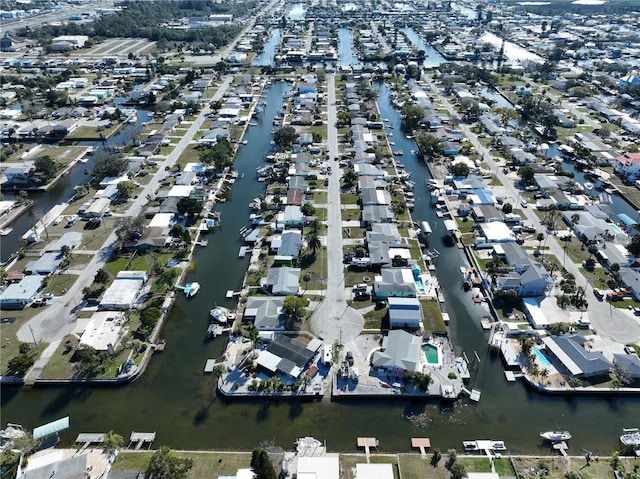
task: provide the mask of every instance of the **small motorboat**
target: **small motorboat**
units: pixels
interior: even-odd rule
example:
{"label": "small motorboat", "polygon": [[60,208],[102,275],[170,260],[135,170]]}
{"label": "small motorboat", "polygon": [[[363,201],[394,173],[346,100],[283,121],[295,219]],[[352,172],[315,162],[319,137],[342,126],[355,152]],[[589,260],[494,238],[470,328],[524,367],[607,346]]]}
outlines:
{"label": "small motorboat", "polygon": [[200,288],[200,284],[197,282],[191,282],[193,283],[188,283],[184,288],[184,292],[186,297],[189,298],[195,296],[198,292]]}
{"label": "small motorboat", "polygon": [[463,447],[465,451],[474,451],[478,450],[478,446],[476,441],[463,441]]}
{"label": "small motorboat", "polygon": [[571,434],[567,431],[549,431],[540,433],[540,437],[548,441],[553,443],[566,441],[572,438]]}
{"label": "small motorboat", "polygon": [[624,428],[623,433],[620,437],[620,441],[623,445],[628,446],[640,446],[640,430],[637,428]]}
{"label": "small motorboat", "polygon": [[209,314],[211,321],[219,323],[227,323],[232,317],[232,313],[229,309],[219,306],[218,306],[210,310]]}
{"label": "small motorboat", "polygon": [[491,442],[492,450],[497,451],[504,451],[507,449],[505,443],[502,441],[493,441]]}

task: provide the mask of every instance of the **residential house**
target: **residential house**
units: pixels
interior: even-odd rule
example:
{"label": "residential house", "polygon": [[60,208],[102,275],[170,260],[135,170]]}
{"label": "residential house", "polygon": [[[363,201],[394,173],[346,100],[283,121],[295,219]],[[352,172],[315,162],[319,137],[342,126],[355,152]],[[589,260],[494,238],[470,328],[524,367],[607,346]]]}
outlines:
{"label": "residential house", "polygon": [[636,178],[640,176],[640,153],[633,153],[627,152],[615,158],[613,165],[615,172],[626,178]]}
{"label": "residential house", "polygon": [[400,329],[389,331],[388,335],[384,337],[381,350],[375,351],[372,356],[371,364],[374,369],[382,369],[390,374],[401,376],[406,372],[422,372],[425,360],[422,348],[422,336],[414,335]]}
{"label": "residential house", "polygon": [[563,335],[543,337],[542,340],[546,347],[545,352],[550,354],[559,360],[569,372],[573,376],[580,378],[587,378],[608,375],[612,365],[604,356],[600,351],[596,352],[590,351],[584,346],[589,342],[584,336],[578,333],[569,333]]}
{"label": "residential house", "polygon": [[38,275],[32,275],[28,276],[25,276],[17,283],[10,284],[0,295],[0,309],[7,310],[17,310],[22,309],[32,302],[36,297],[42,285],[43,278]]}
{"label": "residential house", "polygon": [[302,376],[311,364],[316,353],[323,345],[322,341],[316,338],[311,339],[309,342],[303,342],[297,339],[281,334],[276,337],[265,349],[260,351],[256,364],[259,368],[264,370],[271,374],[282,374],[290,377],[296,379]]}
{"label": "residential house", "polygon": [[519,297],[532,297],[545,295],[549,292],[553,285],[553,280],[543,265],[529,258],[529,265],[524,261],[518,264],[518,269],[505,276],[498,277],[496,281],[497,289],[505,291],[510,290],[516,291]]}
{"label": "residential house", "polygon": [[260,330],[284,330],[284,325],[285,315],[282,310],[284,302],[284,298],[280,297],[248,297],[243,316],[243,321],[248,322],[253,322],[256,328]]}
{"label": "residential house", "polygon": [[266,288],[274,295],[279,296],[298,295],[300,291],[300,279],[301,269],[283,266],[281,267],[272,267],[269,269],[265,284]]}
{"label": "residential house", "polygon": [[144,271],[120,271],[111,285],[105,292],[99,306],[100,309],[115,310],[125,310],[130,308],[146,283],[148,279],[148,274]]}
{"label": "residential house", "polygon": [[284,211],[278,213],[277,220],[277,224],[279,228],[303,227],[306,221],[305,215],[301,212],[301,207],[296,205],[288,205],[284,207]]}
{"label": "residential house", "polygon": [[636,354],[613,354],[613,362],[616,368],[626,377],[635,380],[640,379],[640,357]]}
{"label": "residential house", "polygon": [[380,274],[375,277],[373,288],[374,295],[378,298],[401,297],[411,297],[415,298],[418,294],[413,272],[410,268],[382,268]]}
{"label": "residential house", "polygon": [[395,217],[393,212],[388,206],[382,205],[367,205],[362,207],[362,222],[366,225],[370,225],[376,223],[390,222],[394,220]]}
{"label": "residential house", "polygon": [[390,297],[388,300],[388,314],[391,329],[398,328],[420,329],[422,326],[422,314],[420,302],[417,298],[406,298]]}

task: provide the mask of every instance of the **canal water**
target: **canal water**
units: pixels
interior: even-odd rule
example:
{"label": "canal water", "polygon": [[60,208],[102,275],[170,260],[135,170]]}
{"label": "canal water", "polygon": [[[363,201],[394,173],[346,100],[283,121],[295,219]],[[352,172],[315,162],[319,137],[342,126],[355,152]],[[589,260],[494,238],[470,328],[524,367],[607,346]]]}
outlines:
{"label": "canal water", "polygon": [[353,43],[353,39],[350,28],[338,28],[338,53],[339,57],[338,61],[338,65],[342,66],[346,66],[359,63],[359,61],[355,54]]}
{"label": "canal water", "polygon": [[424,67],[431,68],[436,67],[443,63],[448,62],[437,50],[423,40],[423,38],[410,28],[406,27],[401,29],[401,30],[407,37],[412,44],[419,50],[425,51],[426,55],[423,65]]}
{"label": "canal water", "polygon": [[263,52],[261,53],[253,60],[252,65],[257,66],[268,66],[273,65],[274,61],[274,57],[281,39],[282,30],[279,28],[274,28],[271,32],[269,39],[265,42],[263,48]]}
{"label": "canal water", "polygon": [[[637,422],[638,399],[569,399],[545,397],[530,392],[519,383],[506,383],[499,358],[487,354],[486,335],[478,325],[483,313],[460,288],[461,278],[458,267],[464,264],[460,250],[443,246],[443,226],[430,207],[428,194],[423,185],[429,174],[424,163],[406,155],[401,159],[417,184],[414,221],[428,220],[434,228],[431,247],[441,253],[436,267],[451,319],[451,334],[460,354],[463,350],[471,359],[476,351],[482,363],[473,366],[470,386],[482,390],[480,404],[471,404],[465,398],[452,405],[393,400],[349,400],[341,402],[254,401],[248,400],[228,402],[215,397],[213,378],[202,373],[206,359],[220,357],[225,341],[220,338],[211,342],[205,340],[209,309],[215,305],[234,306],[224,296],[226,290],[239,288],[248,261],[235,258],[240,244],[239,228],[247,224],[247,204],[265,188],[257,182],[255,170],[271,147],[271,120],[278,112],[288,84],[277,82],[268,88],[264,116],[245,134],[249,144],[240,147],[236,165],[241,177],[234,186],[232,200],[215,208],[222,213],[222,229],[210,235],[208,247],[197,250],[194,269],[185,280],[201,282],[201,293],[189,301],[179,298],[162,333],[168,342],[166,350],[154,357],[144,375],[129,386],[110,388],[3,388],[1,401],[3,421],[22,423],[29,428],[66,415],[71,417],[71,428],[62,434],[62,443],[69,445],[79,432],[115,431],[126,436],[132,431],[157,431],[156,444],[188,449],[251,449],[264,440],[274,440],[276,444],[289,449],[297,437],[311,435],[326,441],[328,449],[335,451],[355,450],[355,436],[371,436],[379,438],[381,451],[409,451],[411,436],[429,436],[434,447],[461,449],[463,440],[486,438],[504,441],[513,453],[550,453],[537,437],[540,431],[559,427],[573,432],[570,452],[581,453],[584,448],[606,456],[616,449],[621,428]],[[387,87],[377,83],[381,115],[396,126],[395,147],[409,153],[416,144],[402,135],[400,117],[389,101]]]}
{"label": "canal water", "polygon": [[[85,173],[93,170],[93,156],[89,156],[87,163],[77,163],[66,176],[62,178],[55,186],[44,192],[39,193],[35,192],[30,194],[29,198],[35,202],[32,208],[36,219],[47,213],[54,205],[67,201],[73,196],[75,186],[88,182],[91,176]],[[12,230],[7,236],[3,236],[1,240],[0,260],[5,261],[20,248],[20,239],[25,232],[30,229],[34,221],[26,212],[10,226]],[[79,142],[78,146],[90,146],[97,148],[120,146],[130,141],[130,130],[136,126],[127,123],[118,132],[103,143],[98,141],[92,142]],[[137,114],[137,125],[150,120],[152,111],[138,109]],[[15,199],[13,194],[3,194],[6,200]],[[29,148],[36,147],[36,143],[25,146]]]}

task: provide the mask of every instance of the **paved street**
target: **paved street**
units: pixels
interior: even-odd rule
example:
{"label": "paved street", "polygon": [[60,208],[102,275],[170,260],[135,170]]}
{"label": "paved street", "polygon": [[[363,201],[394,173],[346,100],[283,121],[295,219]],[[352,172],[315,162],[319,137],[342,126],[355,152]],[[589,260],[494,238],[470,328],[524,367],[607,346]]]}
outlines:
{"label": "paved street", "polygon": [[[83,269],[75,282],[65,295],[51,300],[49,306],[26,323],[18,331],[17,336],[20,341],[32,342],[34,337],[39,342],[52,342],[60,339],[76,330],[77,323],[76,313],[83,300],[82,289],[93,282],[96,272],[104,266],[113,252],[117,238],[113,231],[104,243],[102,247],[92,258],[88,265]],[[164,160],[158,162],[158,170],[130,204],[128,211],[124,216],[136,217],[140,213],[147,202],[147,195],[153,195],[164,179],[167,173],[164,168],[172,167],[189,144],[201,126],[210,110],[208,103],[200,112],[187,131],[173,150]],[[211,100],[216,101],[220,99],[229,87],[233,76],[226,76]]]}
{"label": "paved street", "polygon": [[346,345],[359,335],[364,324],[364,319],[360,311],[347,306],[347,293],[345,289],[343,264],[341,207],[340,194],[340,182],[341,170],[336,169],[334,159],[338,154],[338,134],[336,126],[336,115],[335,74],[327,75],[328,89],[327,99],[328,105],[327,121],[328,131],[327,141],[328,145],[329,161],[335,173],[329,176],[328,198],[326,225],[327,268],[325,296],[311,317],[311,323],[314,333],[322,338],[329,344],[339,341]]}
{"label": "paved street", "polygon": [[[565,269],[575,277],[577,285],[585,287],[587,300],[589,304],[588,317],[593,327],[602,338],[621,343],[637,342],[640,338],[640,321],[631,312],[612,307],[608,303],[598,301],[593,292],[593,287],[588,287],[588,282],[577,265],[568,259],[565,263]],[[468,125],[461,123],[459,127],[463,134],[467,137],[488,166],[490,171],[494,172],[507,193],[507,197],[511,196],[515,209],[520,207],[516,199],[520,197],[522,192],[516,188],[513,179],[508,178],[494,160],[491,152],[484,147]],[[550,253],[562,261],[564,254],[563,247],[555,236],[546,232],[532,208],[523,208],[519,211],[538,231],[547,235],[546,244]],[[432,92],[452,115],[455,111],[454,108],[436,85],[427,79]]]}

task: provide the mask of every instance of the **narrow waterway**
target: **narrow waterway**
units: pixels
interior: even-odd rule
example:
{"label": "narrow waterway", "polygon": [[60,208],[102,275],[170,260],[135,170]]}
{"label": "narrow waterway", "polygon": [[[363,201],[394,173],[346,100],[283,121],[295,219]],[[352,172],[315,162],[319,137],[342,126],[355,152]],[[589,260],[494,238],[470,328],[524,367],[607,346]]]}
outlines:
{"label": "narrow waterway", "polygon": [[634,399],[576,399],[550,398],[531,393],[519,383],[505,383],[500,359],[487,355],[486,336],[478,324],[483,312],[461,291],[459,267],[464,263],[460,250],[442,245],[443,226],[430,207],[424,182],[429,176],[425,165],[408,154],[416,145],[402,135],[399,115],[389,101],[387,87],[376,84],[382,117],[394,124],[395,149],[405,150],[403,161],[416,184],[416,206],[413,219],[430,221],[434,229],[431,247],[440,251],[437,272],[451,317],[451,333],[459,353],[465,351],[470,358],[476,350],[482,362],[474,368],[471,386],[483,391],[480,404],[471,404],[465,399],[451,405],[392,400],[299,403],[295,401],[243,400],[229,403],[214,397],[213,378],[202,373],[206,359],[219,357],[223,349],[223,340],[205,341],[208,309],[217,304],[232,306],[224,297],[225,290],[238,288],[248,260],[235,259],[241,241],[237,230],[247,224],[247,204],[265,188],[256,181],[255,170],[271,147],[271,120],[280,108],[288,84],[277,82],[268,89],[264,117],[246,133],[248,144],[240,148],[236,166],[242,178],[234,185],[232,201],[216,207],[222,214],[222,229],[210,235],[208,247],[197,251],[194,270],[186,279],[201,281],[202,291],[190,301],[179,298],[163,331],[168,343],[165,351],[153,358],[147,371],[137,382],[119,388],[3,388],[1,401],[3,421],[22,423],[29,428],[66,415],[71,416],[71,428],[62,434],[63,444],[69,445],[79,432],[115,431],[126,436],[132,431],[157,431],[157,444],[188,449],[251,449],[266,439],[288,449],[297,437],[311,435],[325,441],[331,451],[355,451],[357,436],[373,436],[379,438],[381,451],[410,451],[410,436],[429,436],[434,447],[462,449],[462,440],[485,438],[505,441],[512,453],[551,453],[538,439],[539,431],[561,427],[574,433],[569,452],[581,455],[583,448],[606,456],[616,449],[621,427],[635,425],[639,401]]}
{"label": "narrow waterway", "polygon": [[436,67],[443,63],[448,62],[437,50],[423,40],[423,38],[410,28],[406,27],[401,29],[401,30],[407,37],[412,44],[419,50],[425,51],[426,55],[423,65],[424,67],[431,68]]}
{"label": "narrow waterway", "polygon": [[[93,168],[93,157],[89,155],[87,163],[77,163],[68,174],[60,179],[55,186],[44,192],[33,192],[28,197],[35,202],[32,208],[36,219],[47,213],[53,206],[69,200],[73,195],[75,186],[88,182]],[[34,220],[26,213],[10,225],[12,231],[1,239],[0,261],[5,261],[20,248],[20,237],[32,226]],[[135,126],[126,124],[118,132],[103,143],[98,141],[94,142],[78,142],[78,146],[91,146],[95,148],[100,148],[125,144],[130,140],[129,130]],[[137,110],[137,124],[148,121],[151,117],[151,112],[147,110]],[[13,194],[2,194],[7,201],[15,198]],[[33,143],[24,147],[31,148],[37,145]]]}
{"label": "narrow waterway", "polygon": [[274,57],[281,39],[282,30],[279,28],[272,29],[269,39],[264,43],[263,52],[256,56],[251,65],[258,66],[268,66],[273,65],[274,61]]}
{"label": "narrow waterway", "polygon": [[338,28],[338,53],[339,57],[338,61],[338,65],[342,66],[346,66],[359,63],[359,61],[355,54],[353,43],[353,39],[350,28]]}

